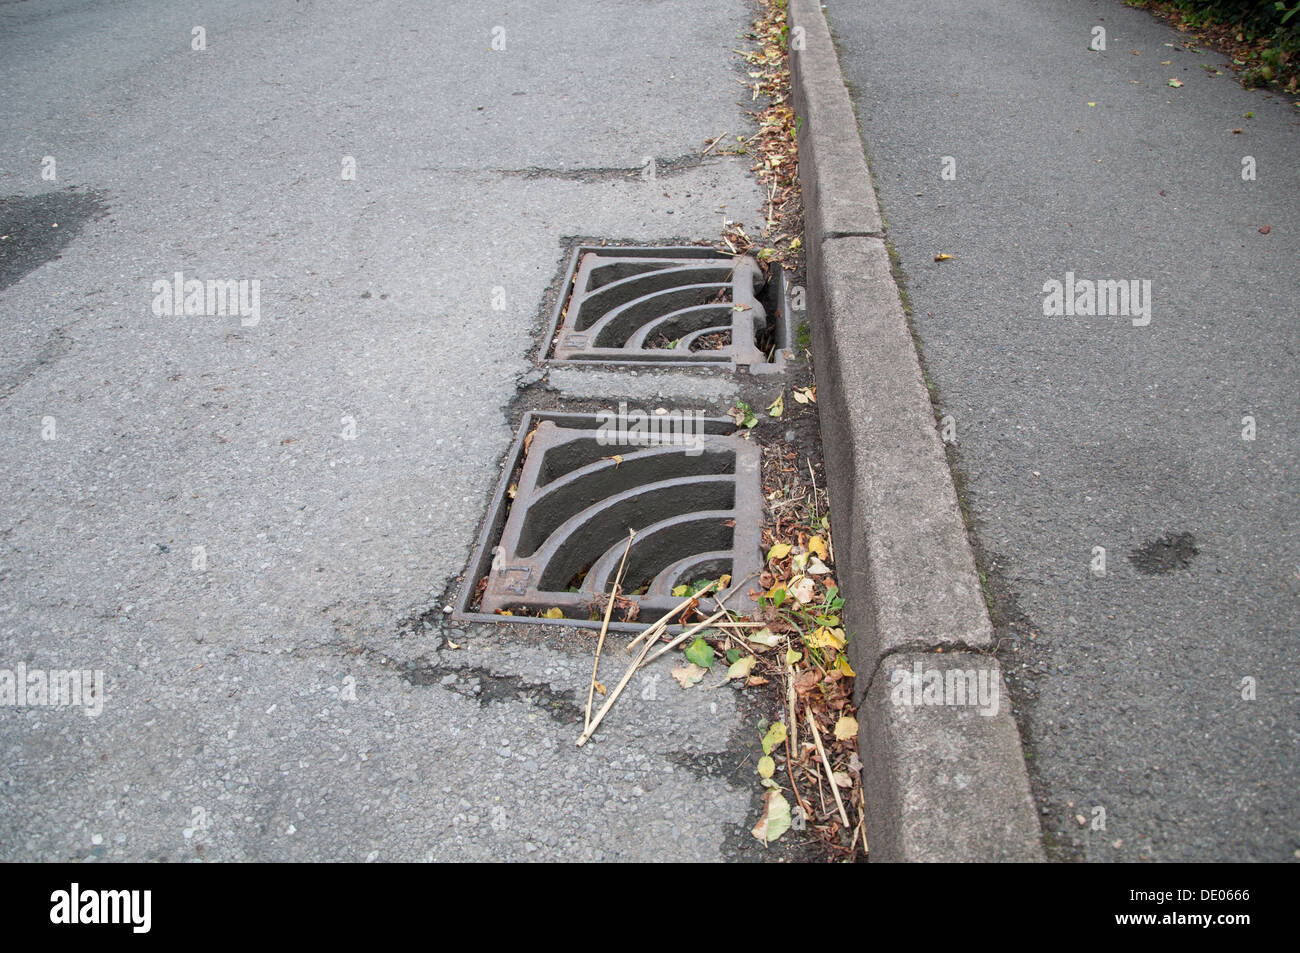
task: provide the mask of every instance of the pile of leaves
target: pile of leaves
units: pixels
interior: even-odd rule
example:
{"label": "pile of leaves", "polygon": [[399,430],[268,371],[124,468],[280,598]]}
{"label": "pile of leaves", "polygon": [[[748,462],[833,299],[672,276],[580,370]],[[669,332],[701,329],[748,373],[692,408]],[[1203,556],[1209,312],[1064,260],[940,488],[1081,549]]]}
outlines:
{"label": "pile of leaves", "polygon": [[1300,0],[1136,0],[1128,0],[1129,5],[1145,9],[1182,31],[1194,34],[1196,43],[1211,47],[1232,58],[1232,67],[1244,86],[1271,86],[1292,95],[1300,94]]}
{"label": "pile of leaves", "polygon": [[[756,236],[746,232],[741,222],[725,222],[722,242],[732,254],[743,254],[757,249],[756,256],[763,264],[776,260],[789,270],[797,270],[802,242],[802,207],[798,176],[796,117],[791,104],[787,17],[784,0],[760,0],[760,14],[749,37],[754,48],[739,52],[745,63],[751,100],[762,107],[751,113],[758,126],[757,132],[748,136],[735,136],[733,148],[719,151],[754,157],[752,168],[765,191],[764,223]],[[705,142],[706,149],[717,147],[723,137]]]}

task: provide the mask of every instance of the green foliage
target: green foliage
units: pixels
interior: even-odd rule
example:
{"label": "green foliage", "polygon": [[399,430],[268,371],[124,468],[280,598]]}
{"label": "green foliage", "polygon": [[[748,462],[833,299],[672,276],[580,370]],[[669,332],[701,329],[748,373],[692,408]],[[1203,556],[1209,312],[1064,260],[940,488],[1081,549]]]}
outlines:
{"label": "green foliage", "polygon": [[1173,0],[1174,5],[1183,13],[1190,26],[1197,27],[1210,23],[1238,26],[1246,40],[1271,39],[1274,48],[1284,51],[1292,51],[1300,48],[1300,0],[1186,0]]}

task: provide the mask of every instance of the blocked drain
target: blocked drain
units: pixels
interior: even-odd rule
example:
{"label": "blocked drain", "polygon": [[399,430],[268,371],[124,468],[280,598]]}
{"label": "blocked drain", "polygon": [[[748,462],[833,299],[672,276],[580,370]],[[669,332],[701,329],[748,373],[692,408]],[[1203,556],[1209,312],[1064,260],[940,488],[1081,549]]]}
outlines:
{"label": "blocked drain", "polygon": [[791,337],[783,274],[775,263],[767,279],[754,257],[731,256],[706,247],[647,247],[579,246],[572,256],[561,296],[552,325],[556,332],[552,360],[563,362],[641,364],[746,366],[757,372],[781,368],[790,356]]}
{"label": "blocked drain", "polygon": [[[522,621],[557,608],[569,619],[589,622],[601,596],[609,591],[627,542],[629,528],[636,529],[621,588],[640,612],[664,613],[682,601],[671,594],[674,587],[730,573],[737,582],[760,569],[761,484],[759,447],[734,434],[731,420],[686,418],[690,435],[669,426],[623,433],[608,425],[613,416],[528,413],[518,435],[457,611],[463,618],[499,618],[508,611]],[[727,604],[742,613],[751,607],[742,585]]]}

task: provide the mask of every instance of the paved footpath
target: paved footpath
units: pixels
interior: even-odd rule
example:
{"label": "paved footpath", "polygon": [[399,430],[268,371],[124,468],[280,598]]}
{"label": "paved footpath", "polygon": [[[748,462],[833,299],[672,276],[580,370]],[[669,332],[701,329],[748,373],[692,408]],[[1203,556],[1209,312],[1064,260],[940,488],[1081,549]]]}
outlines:
{"label": "paved footpath", "polygon": [[[839,1],[826,6],[941,412],[954,420],[957,458],[986,571],[999,591],[997,619],[1050,856],[1094,860],[1291,860],[1300,854],[1300,693],[1296,650],[1300,621],[1300,393],[1297,360],[1300,330],[1300,111],[1288,99],[1240,88],[1214,53],[1184,49],[1183,37],[1150,16],[1112,1],[1007,0],[985,5],[953,0]],[[1150,281],[1150,322],[1139,315],[1044,315],[1044,285],[1077,279]],[[1088,50],[1096,25],[1106,28],[1106,52]]]}

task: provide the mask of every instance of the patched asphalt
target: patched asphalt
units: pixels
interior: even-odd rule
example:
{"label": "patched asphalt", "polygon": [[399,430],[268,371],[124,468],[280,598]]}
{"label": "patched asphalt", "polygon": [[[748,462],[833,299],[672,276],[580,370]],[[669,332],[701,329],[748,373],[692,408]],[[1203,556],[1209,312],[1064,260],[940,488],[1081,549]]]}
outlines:
{"label": "patched asphalt", "polygon": [[[755,224],[763,198],[745,156],[698,156],[706,139],[750,129],[739,48],[754,11],[742,0],[718,4],[593,2],[493,7],[408,2],[267,4],[245,0],[196,13],[173,3],[32,2],[0,8],[0,75],[8,107],[0,120],[0,210],[16,244],[4,251],[0,308],[0,668],[104,670],[108,687],[102,715],[36,706],[0,708],[0,856],[7,860],[711,860],[777,856],[754,841],[758,715],[717,678],[686,693],[669,676],[667,659],[636,679],[589,746],[575,748],[591,669],[592,633],[449,625],[442,610],[466,565],[513,431],[520,384],[539,380],[535,356],[547,298],[574,235],[652,241],[717,239],[724,217]],[[736,392],[731,379],[642,373],[621,378],[561,374],[556,389],[717,410]],[[153,313],[154,283],[185,277],[260,281],[260,320]],[[601,678],[615,682],[624,655],[613,642]],[[56,158],[57,180],[41,179],[44,156]],[[196,25],[205,27],[207,51],[190,49]]]}

